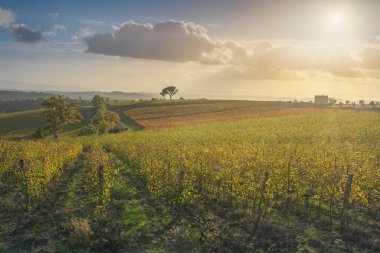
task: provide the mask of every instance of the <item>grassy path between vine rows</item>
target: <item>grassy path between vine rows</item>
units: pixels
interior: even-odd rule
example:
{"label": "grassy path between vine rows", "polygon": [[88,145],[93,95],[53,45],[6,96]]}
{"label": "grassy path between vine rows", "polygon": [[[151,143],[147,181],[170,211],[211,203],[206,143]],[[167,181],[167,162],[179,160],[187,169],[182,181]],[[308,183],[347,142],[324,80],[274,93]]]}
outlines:
{"label": "grassy path between vine rows", "polygon": [[27,211],[25,207],[21,205],[23,197],[18,188],[5,192],[1,192],[0,211],[0,252],[119,252],[125,250],[152,251],[156,253],[159,247],[155,239],[172,220],[170,215],[165,213],[164,209],[157,208],[160,204],[148,197],[147,193],[142,190],[137,190],[126,168],[113,169],[111,196],[110,202],[104,207],[98,207],[85,191],[85,184],[86,170],[83,166],[81,156],[74,166],[65,169],[61,177],[51,184],[43,198],[33,210]]}
{"label": "grassy path between vine rows", "polygon": [[[8,226],[8,233],[2,234],[2,238],[5,238],[2,247],[4,251],[15,252],[53,252],[59,250],[60,241],[65,237],[66,230],[65,226],[70,221],[71,217],[85,215],[87,208],[84,208],[87,203],[84,197],[81,193],[81,171],[79,165],[80,161],[77,161],[76,164],[69,168],[66,168],[62,175],[57,181],[50,184],[49,188],[42,201],[33,210],[29,211],[17,206],[9,206],[2,210],[2,218]],[[7,200],[13,200],[10,196]]]}

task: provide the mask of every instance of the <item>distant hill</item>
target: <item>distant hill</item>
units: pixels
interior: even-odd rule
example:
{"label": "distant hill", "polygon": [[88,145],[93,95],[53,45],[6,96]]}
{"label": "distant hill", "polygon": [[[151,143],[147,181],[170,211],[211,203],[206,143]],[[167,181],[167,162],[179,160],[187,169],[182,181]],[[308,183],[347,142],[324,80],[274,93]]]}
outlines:
{"label": "distant hill", "polygon": [[42,98],[46,98],[50,97],[54,95],[53,93],[41,92],[34,92],[14,91],[10,91],[0,90],[0,101],[6,101],[25,100],[36,100]]}
{"label": "distant hill", "polygon": [[41,98],[37,99],[18,100],[4,101],[0,100],[0,113],[5,113],[16,112],[25,111],[29,110],[42,109],[42,104],[43,100],[44,99]]}
{"label": "distant hill", "polygon": [[88,91],[86,92],[53,92],[51,93],[57,94],[61,94],[68,97],[79,99],[77,98],[88,99],[92,99],[94,95],[98,95],[107,98],[109,98],[117,100],[138,100],[140,99],[149,100],[152,98],[157,98],[161,96],[157,93],[129,93],[118,91],[108,92]]}
{"label": "distant hill", "polygon": [[[228,100],[214,100],[201,99],[197,100],[190,100],[138,101],[126,101],[110,102],[108,110],[118,113],[123,124],[130,130],[135,130],[184,126],[194,124],[225,121],[235,121],[244,119],[302,113],[302,112],[312,110],[312,104],[306,103],[297,104],[293,103],[269,101],[250,101]],[[15,112],[1,113],[1,102],[0,105],[0,139],[6,138],[11,139],[31,139],[37,128],[42,128],[46,125],[45,118],[42,113],[43,109],[37,109]],[[93,108],[90,106],[82,106],[80,110],[84,118],[83,124],[88,124],[93,114]],[[77,136],[80,128],[81,124],[70,126],[66,126],[63,136]],[[22,103],[22,101],[9,101],[6,103]]]}
{"label": "distant hill", "polygon": [[81,92],[63,92],[53,91],[45,92],[23,91],[0,90],[0,101],[4,101],[27,100],[34,100],[48,98],[54,95],[58,95],[58,94],[66,96],[75,99],[81,98],[86,100],[90,99],[95,95],[100,95],[100,96],[117,100],[138,100],[140,99],[149,100],[152,98],[157,98],[161,95],[154,93],[128,93],[119,91],[109,92],[99,92],[95,91]]}

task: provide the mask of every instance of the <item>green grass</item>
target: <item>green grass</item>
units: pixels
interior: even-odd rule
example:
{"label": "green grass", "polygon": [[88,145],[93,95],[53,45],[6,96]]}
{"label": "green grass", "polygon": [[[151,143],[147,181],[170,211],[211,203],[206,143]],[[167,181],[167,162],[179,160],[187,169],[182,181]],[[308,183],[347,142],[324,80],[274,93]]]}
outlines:
{"label": "green grass", "polygon": [[[46,125],[46,120],[43,114],[44,109],[35,110],[27,111],[12,113],[0,113],[0,138],[13,139],[32,139],[37,128],[44,128]],[[76,125],[66,126],[61,134],[61,136],[71,137],[76,136],[81,125]],[[80,109],[84,118],[83,120],[83,124],[88,124],[92,115],[92,107],[84,107]]]}
{"label": "green grass", "polygon": [[43,110],[35,110],[31,111],[20,112],[14,113],[0,114],[0,137],[21,137],[29,135],[37,128],[44,127],[46,123],[43,115],[42,114]]}
{"label": "green grass", "polygon": [[[289,103],[271,102],[243,101],[215,100],[166,100],[164,101],[140,101],[114,102],[110,104],[109,109],[119,114],[121,121],[128,129],[133,131],[148,128],[188,125],[213,121],[232,120],[255,117],[262,114],[268,113],[282,109],[286,110],[290,106]],[[14,113],[4,113],[0,114],[0,138],[15,139],[31,139],[37,128],[42,128],[46,126],[46,121],[43,115],[43,110],[33,110]],[[60,136],[73,137],[77,135],[79,128],[83,125],[66,126]],[[81,107],[81,112],[84,117],[82,124],[88,124],[93,114],[92,106]]]}

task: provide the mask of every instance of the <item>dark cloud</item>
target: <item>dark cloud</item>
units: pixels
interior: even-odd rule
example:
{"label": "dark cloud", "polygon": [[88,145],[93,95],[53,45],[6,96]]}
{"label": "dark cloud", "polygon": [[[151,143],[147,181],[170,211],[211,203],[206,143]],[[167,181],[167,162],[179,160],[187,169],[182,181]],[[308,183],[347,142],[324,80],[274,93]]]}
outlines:
{"label": "dark cloud", "polygon": [[38,30],[34,30],[27,26],[23,24],[19,24],[15,23],[15,16],[12,11],[6,10],[5,10],[0,7],[0,28],[3,28],[10,29],[16,41],[21,42],[32,43],[39,42],[42,38],[43,34],[42,32]]}
{"label": "dark cloud", "polygon": [[120,28],[115,30],[112,34],[95,34],[85,39],[89,52],[110,55],[148,59],[153,59],[180,62],[191,61],[200,61],[203,54],[211,52],[215,49],[216,45],[208,36],[205,28],[190,22],[176,21],[167,21],[158,23],[154,25],[148,24],[138,24],[132,21],[123,24]]}
{"label": "dark cloud", "polygon": [[16,24],[12,26],[12,30],[14,38],[19,42],[31,43],[35,43],[40,41],[42,38],[42,32],[38,30],[34,30],[29,27],[22,24]]}
{"label": "dark cloud", "polygon": [[[16,41],[20,42],[29,43],[36,43],[40,41],[44,37],[55,37],[58,33],[62,32],[66,32],[66,27],[62,25],[54,25],[50,30],[43,32],[42,31],[33,29],[23,24],[17,24],[15,21],[15,16],[12,11],[7,10],[0,8],[0,28],[4,28],[8,29],[12,32],[14,37]],[[48,15],[54,18],[58,18],[60,13],[49,13]]]}

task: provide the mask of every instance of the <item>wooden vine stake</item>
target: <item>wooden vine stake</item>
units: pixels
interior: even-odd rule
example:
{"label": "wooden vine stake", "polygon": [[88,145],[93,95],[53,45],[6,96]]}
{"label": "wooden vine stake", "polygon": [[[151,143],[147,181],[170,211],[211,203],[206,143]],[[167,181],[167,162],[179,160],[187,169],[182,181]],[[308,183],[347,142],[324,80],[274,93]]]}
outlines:
{"label": "wooden vine stake", "polygon": [[257,217],[255,224],[255,228],[257,229],[261,221],[261,218],[263,214],[263,208],[265,204],[265,190],[267,186],[267,182],[269,178],[269,174],[268,170],[266,170],[264,176],[264,180],[263,178],[262,185],[260,195],[260,200],[258,208]]}
{"label": "wooden vine stake", "polygon": [[19,162],[19,170],[21,174],[22,180],[22,185],[24,192],[26,200],[26,207],[29,208],[31,207],[31,201],[29,196],[28,187],[28,177],[29,171],[25,164],[25,160],[24,159],[20,159]]}
{"label": "wooden vine stake", "polygon": [[346,217],[345,216],[345,212],[348,207],[349,202],[349,198],[351,190],[351,187],[353,179],[353,174],[349,174],[348,176],[348,180],[345,187],[343,198],[343,203],[340,216],[340,225],[341,229],[343,229],[347,221]]}
{"label": "wooden vine stake", "polygon": [[104,165],[102,164],[101,163],[98,167],[98,171],[97,172],[99,189],[100,197],[100,203],[103,204],[104,184]]}
{"label": "wooden vine stake", "polygon": [[179,190],[178,195],[179,197],[177,201],[176,211],[178,216],[181,216],[182,210],[182,206],[183,202],[182,198],[183,198],[184,185],[184,181],[185,173],[183,170],[180,170],[178,174]]}

